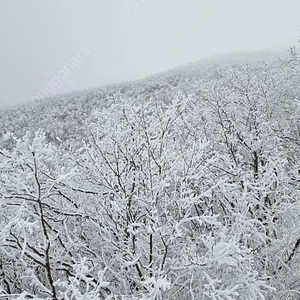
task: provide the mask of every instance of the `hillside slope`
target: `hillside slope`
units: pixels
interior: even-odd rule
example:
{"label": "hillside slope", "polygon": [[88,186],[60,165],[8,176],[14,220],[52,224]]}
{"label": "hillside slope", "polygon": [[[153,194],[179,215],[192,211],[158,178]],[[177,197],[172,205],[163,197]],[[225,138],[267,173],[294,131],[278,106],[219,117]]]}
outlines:
{"label": "hillside slope", "polygon": [[[0,110],[0,138],[8,132],[13,133],[20,137],[24,136],[27,131],[34,131],[41,127],[45,132],[50,142],[59,143],[60,139],[64,141],[78,137],[81,139],[86,133],[83,127],[84,120],[90,117],[91,112],[96,109],[107,107],[114,103],[118,103],[123,99],[135,99],[139,101],[163,101],[170,102],[179,95],[184,96],[189,95],[194,96],[198,94],[212,82],[216,82],[227,76],[227,70],[232,70],[237,69],[242,65],[246,65],[247,62],[257,66],[261,64],[258,58],[276,57],[278,53],[257,53],[256,55],[252,54],[238,54],[231,56],[222,56],[211,59],[204,60],[197,63],[187,65],[138,81],[121,84],[108,85],[108,86],[64,94],[42,100],[17,105]],[[275,59],[272,63],[278,66],[278,60]]]}

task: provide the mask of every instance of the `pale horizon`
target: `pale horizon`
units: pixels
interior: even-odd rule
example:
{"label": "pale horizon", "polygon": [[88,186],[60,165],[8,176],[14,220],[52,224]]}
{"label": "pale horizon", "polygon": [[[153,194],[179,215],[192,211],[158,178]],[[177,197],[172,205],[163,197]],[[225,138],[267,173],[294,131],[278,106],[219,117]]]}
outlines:
{"label": "pale horizon", "polygon": [[[184,2],[167,0],[162,3],[157,0],[119,0],[112,2],[101,0],[92,0],[87,5],[77,0],[73,1],[67,0],[62,3],[46,0],[42,2],[36,0],[20,1],[2,0],[0,4],[0,35],[3,46],[0,50],[0,107],[28,101],[37,97],[40,91],[47,90],[49,96],[116,83],[120,83],[140,79],[190,63],[226,54],[278,50],[296,46],[300,37],[298,15],[300,3],[294,0],[260,1],[256,0],[249,3],[236,0],[230,1],[191,0]],[[90,54],[75,58],[84,46]]]}

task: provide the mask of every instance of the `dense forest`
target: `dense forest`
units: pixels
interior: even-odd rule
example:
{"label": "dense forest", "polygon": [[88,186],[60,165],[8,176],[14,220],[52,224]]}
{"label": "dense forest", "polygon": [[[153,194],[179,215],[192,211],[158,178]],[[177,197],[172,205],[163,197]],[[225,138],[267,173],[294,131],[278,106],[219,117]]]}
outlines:
{"label": "dense forest", "polygon": [[138,81],[68,94],[4,109],[0,113],[0,299],[106,299],[121,299],[160,300],[165,299],[260,300],[300,299],[300,104],[300,56],[291,48],[289,57],[268,62],[255,62],[247,63],[231,60],[190,65]]}

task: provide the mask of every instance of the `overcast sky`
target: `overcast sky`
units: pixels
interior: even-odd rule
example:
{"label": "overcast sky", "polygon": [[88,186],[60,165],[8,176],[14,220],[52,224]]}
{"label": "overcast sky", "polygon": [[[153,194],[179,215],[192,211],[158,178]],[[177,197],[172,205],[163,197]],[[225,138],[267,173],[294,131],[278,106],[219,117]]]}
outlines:
{"label": "overcast sky", "polygon": [[56,94],[84,88],[95,87],[109,83],[125,81],[139,78],[220,53],[278,49],[296,45],[300,36],[300,0],[122,0],[0,0],[0,106],[26,101],[31,99],[43,90],[50,94]]}

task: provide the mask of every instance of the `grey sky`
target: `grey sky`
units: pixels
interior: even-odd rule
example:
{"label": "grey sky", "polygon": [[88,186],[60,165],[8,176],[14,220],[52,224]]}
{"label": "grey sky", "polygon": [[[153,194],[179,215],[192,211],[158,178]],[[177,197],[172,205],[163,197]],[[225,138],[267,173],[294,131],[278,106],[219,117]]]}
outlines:
{"label": "grey sky", "polygon": [[56,94],[69,91],[139,78],[189,62],[221,53],[285,48],[296,45],[300,36],[300,0],[127,0],[0,0],[0,106],[26,101],[35,96],[66,64],[70,62],[84,46],[90,50],[90,54],[81,56],[81,59],[62,81],[61,86],[50,92]]}

